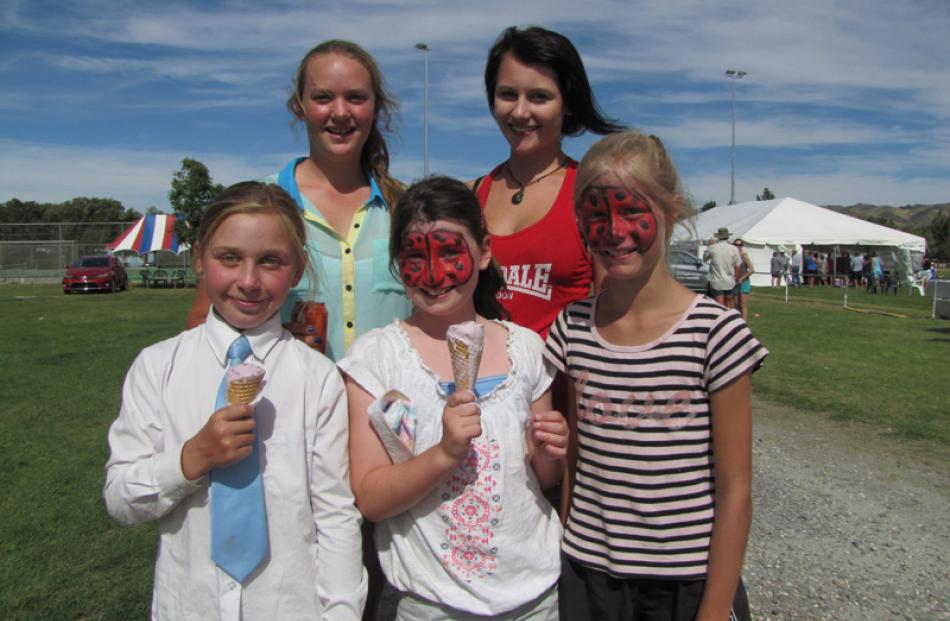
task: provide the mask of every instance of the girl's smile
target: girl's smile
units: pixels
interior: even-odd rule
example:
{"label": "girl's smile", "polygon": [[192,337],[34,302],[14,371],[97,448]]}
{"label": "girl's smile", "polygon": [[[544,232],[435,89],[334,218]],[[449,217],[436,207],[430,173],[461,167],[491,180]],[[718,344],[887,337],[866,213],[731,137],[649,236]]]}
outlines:
{"label": "girl's smile", "polygon": [[611,174],[602,177],[584,193],[578,211],[578,222],[593,258],[608,275],[621,278],[636,277],[652,272],[665,254],[664,219],[662,213],[652,207],[647,198],[638,192],[630,190],[631,185]]}
{"label": "girl's smile", "polygon": [[439,220],[434,222],[420,223],[411,227],[404,237],[401,250],[395,261],[408,295],[418,310],[441,311],[455,310],[465,305],[472,305],[472,295],[478,281],[477,273],[489,264],[491,257],[489,247],[480,248],[464,226],[449,220]]}
{"label": "girl's smile", "polygon": [[513,54],[507,53],[499,66],[497,85],[495,89],[493,110],[497,123],[514,151],[533,151],[538,148],[555,147],[559,149],[564,110],[563,101],[555,74],[549,67],[529,65],[520,62]]}
{"label": "girl's smile", "polygon": [[239,213],[227,217],[215,231],[196,261],[196,268],[202,275],[202,285],[219,315],[235,328],[242,330],[259,326],[276,313],[289,295],[289,290],[301,279],[302,269],[296,265],[290,239],[278,216],[266,213],[247,214]]}
{"label": "girl's smile", "polygon": [[359,157],[363,146],[370,134],[375,120],[375,103],[370,75],[366,68],[358,62],[342,54],[331,53],[315,56],[309,61],[305,79],[305,85],[299,102],[301,113],[300,118],[305,121],[311,140],[311,151],[323,152],[328,155]]}

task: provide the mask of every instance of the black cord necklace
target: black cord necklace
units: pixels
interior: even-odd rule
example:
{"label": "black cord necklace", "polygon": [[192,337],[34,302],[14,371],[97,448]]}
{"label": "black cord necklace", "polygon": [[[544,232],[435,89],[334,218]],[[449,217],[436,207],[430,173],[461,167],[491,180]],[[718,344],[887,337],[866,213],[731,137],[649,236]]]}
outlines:
{"label": "black cord necklace", "polygon": [[567,162],[567,157],[553,170],[544,174],[537,178],[528,182],[527,184],[521,182],[514,174],[511,169],[508,161],[505,162],[506,171],[512,180],[519,186],[519,190],[511,197],[511,203],[518,206],[524,199],[526,187],[539,182],[545,178],[555,173],[563,168]]}

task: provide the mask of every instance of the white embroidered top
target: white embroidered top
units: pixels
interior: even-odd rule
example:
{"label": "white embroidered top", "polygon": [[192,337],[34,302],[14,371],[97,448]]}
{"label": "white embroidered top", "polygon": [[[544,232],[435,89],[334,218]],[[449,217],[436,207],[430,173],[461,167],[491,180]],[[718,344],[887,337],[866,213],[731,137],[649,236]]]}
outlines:
{"label": "white embroidered top", "polygon": [[[468,458],[420,503],[403,513],[376,524],[376,544],[385,576],[395,588],[434,602],[479,615],[497,615],[535,599],[557,581],[560,572],[559,545],[562,529],[554,510],[544,498],[525,450],[531,403],[544,394],[552,380],[542,360],[543,342],[534,332],[508,322],[498,322],[508,330],[507,350],[512,366],[507,378],[479,401],[483,434],[473,442]],[[438,386],[441,379],[425,365],[398,321],[358,337],[339,366],[375,398],[394,388],[408,396],[417,410],[416,455],[440,442],[446,393]]]}

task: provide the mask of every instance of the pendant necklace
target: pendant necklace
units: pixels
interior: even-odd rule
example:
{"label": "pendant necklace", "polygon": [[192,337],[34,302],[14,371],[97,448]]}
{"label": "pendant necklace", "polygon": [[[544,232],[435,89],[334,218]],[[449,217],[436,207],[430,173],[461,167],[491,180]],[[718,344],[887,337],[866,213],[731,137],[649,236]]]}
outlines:
{"label": "pendant necklace", "polygon": [[526,187],[539,182],[545,178],[555,173],[563,168],[567,162],[567,158],[565,158],[555,169],[531,181],[526,184],[521,182],[514,174],[511,169],[508,161],[505,162],[506,171],[512,180],[519,186],[519,190],[511,197],[511,202],[514,206],[520,204],[524,199]]}

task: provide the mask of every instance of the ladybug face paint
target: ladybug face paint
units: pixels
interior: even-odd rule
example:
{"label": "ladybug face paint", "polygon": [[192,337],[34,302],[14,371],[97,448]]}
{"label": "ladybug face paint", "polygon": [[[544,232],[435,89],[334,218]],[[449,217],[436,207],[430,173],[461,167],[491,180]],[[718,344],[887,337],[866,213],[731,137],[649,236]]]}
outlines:
{"label": "ladybug face paint", "polygon": [[397,258],[397,263],[403,283],[409,287],[426,288],[432,290],[442,290],[464,284],[470,279],[474,271],[474,261],[465,239],[461,233],[441,229],[426,232],[410,232],[404,238],[402,249]]}
{"label": "ladybug face paint", "polygon": [[655,241],[657,234],[657,221],[645,198],[622,187],[610,186],[595,186],[584,192],[579,215],[579,223],[585,238],[592,249],[610,249],[619,246],[628,238],[632,238],[635,245],[634,251],[642,253],[647,251]]}

